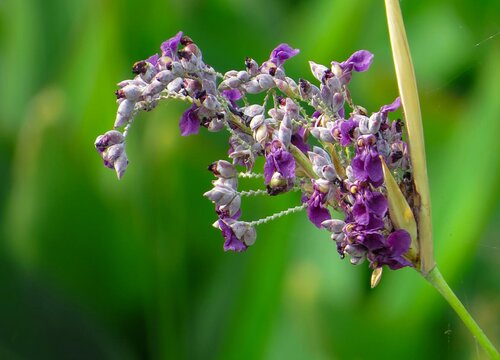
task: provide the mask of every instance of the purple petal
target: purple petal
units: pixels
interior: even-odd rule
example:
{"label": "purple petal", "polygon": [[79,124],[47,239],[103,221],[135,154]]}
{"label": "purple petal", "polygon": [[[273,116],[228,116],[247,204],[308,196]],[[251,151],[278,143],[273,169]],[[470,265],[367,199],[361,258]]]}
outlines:
{"label": "purple petal", "polygon": [[167,40],[161,44],[162,55],[170,57],[175,59],[176,55],[177,49],[183,34],[181,30],[173,37]]}
{"label": "purple petal", "polygon": [[277,67],[278,66],[282,65],[285,61],[294,56],[298,54],[300,51],[299,49],[295,49],[291,48],[288,44],[284,43],[283,43],[279,45],[271,52],[271,53],[269,61],[275,63]]}
{"label": "purple petal", "polygon": [[281,149],[277,151],[275,158],[277,167],[277,171],[287,179],[291,179],[295,177],[295,161],[292,154],[291,154],[285,150]]}
{"label": "purple petal", "polygon": [[156,66],[157,62],[159,58],[159,55],[157,54],[155,54],[151,56],[145,60],[151,64],[151,65]]}
{"label": "purple petal", "polygon": [[339,65],[344,69],[350,70],[353,69],[358,72],[363,72],[369,69],[373,59],[373,54],[366,50],[359,50],[353,54],[344,62]]}
{"label": "purple petal", "polygon": [[362,244],[371,251],[383,248],[384,246],[384,236],[378,233],[367,233],[364,237]]}
{"label": "purple petal", "polygon": [[387,244],[391,249],[391,257],[399,257],[407,252],[411,244],[411,239],[410,234],[405,230],[401,229],[395,231],[388,236],[387,240]]}
{"label": "purple petal", "polygon": [[308,206],[307,209],[307,214],[309,219],[313,224],[319,228],[323,227],[321,225],[323,221],[331,219],[330,213],[329,213],[328,209],[320,205],[315,205],[313,206]]}
{"label": "purple petal", "polygon": [[225,98],[231,102],[233,102],[241,99],[242,96],[239,90],[237,89],[231,89],[229,90],[224,90],[223,89],[222,94]]}
{"label": "purple petal", "polygon": [[305,154],[310,150],[310,146],[309,145],[305,140],[305,128],[301,127],[299,127],[297,131],[293,135],[292,133],[291,142],[294,145]]}
{"label": "purple petal", "polygon": [[365,159],[364,166],[366,172],[368,176],[372,182],[374,186],[379,187],[383,182],[383,175],[382,164],[380,159],[377,153],[373,151],[368,154]]}
{"label": "purple petal", "polygon": [[366,204],[361,201],[357,201],[354,205],[352,211],[354,218],[356,222],[357,223],[361,225],[368,225],[370,220],[370,215],[367,207]]}
{"label": "purple petal", "polygon": [[359,181],[365,181],[367,178],[367,174],[365,170],[363,157],[361,155],[357,155],[351,160],[351,165],[355,179]]}
{"label": "purple petal", "polygon": [[353,133],[354,129],[358,126],[358,122],[351,118],[349,120],[345,121],[342,122],[340,126],[341,136],[341,145],[343,146],[347,146],[352,143],[353,139]]}
{"label": "purple petal", "polygon": [[370,218],[369,222],[365,227],[366,230],[379,230],[384,228],[384,221],[379,218],[375,216],[370,216]]}
{"label": "purple petal", "polygon": [[330,213],[327,208],[323,206],[325,199],[326,194],[322,193],[316,189],[308,200],[307,214],[309,219],[313,224],[319,228],[322,228],[322,222],[331,219]]}
{"label": "purple petal", "polygon": [[366,203],[370,211],[374,213],[378,216],[383,217],[387,211],[388,207],[387,199],[385,197],[382,193],[368,191],[367,190],[365,194],[366,202]]}
{"label": "purple petal", "polygon": [[200,126],[200,122],[196,115],[197,106],[193,105],[183,113],[179,124],[182,136],[187,136],[193,134],[197,134]]}
{"label": "purple petal", "polygon": [[265,165],[264,166],[264,170],[265,184],[268,185],[275,171],[275,166],[274,159],[272,154],[268,154],[266,157]]}
{"label": "purple petal", "polygon": [[241,252],[246,250],[247,246],[243,242],[238,239],[230,227],[223,220],[219,220],[218,223],[223,235],[225,239],[224,246],[224,251],[230,251]]}
{"label": "purple petal", "polygon": [[381,113],[385,115],[389,112],[393,112],[397,110],[401,105],[401,101],[399,97],[397,97],[394,101],[394,102],[388,105],[385,105],[381,107],[380,112]]}

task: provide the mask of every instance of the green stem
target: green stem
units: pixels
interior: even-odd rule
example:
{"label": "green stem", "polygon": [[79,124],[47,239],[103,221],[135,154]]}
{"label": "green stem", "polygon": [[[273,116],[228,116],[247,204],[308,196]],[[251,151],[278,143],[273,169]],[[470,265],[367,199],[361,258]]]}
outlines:
{"label": "green stem", "polygon": [[460,301],[449,286],[436,266],[426,275],[422,274],[427,281],[434,286],[450,305],[452,307],[475,338],[492,359],[496,360],[500,360],[500,355],[494,346]]}
{"label": "green stem", "polygon": [[306,173],[309,178],[313,179],[317,179],[318,177],[314,171],[312,167],[312,165],[308,158],[307,158],[302,151],[292,144],[290,144],[289,147],[290,152],[293,156],[297,164],[301,166],[302,170]]}

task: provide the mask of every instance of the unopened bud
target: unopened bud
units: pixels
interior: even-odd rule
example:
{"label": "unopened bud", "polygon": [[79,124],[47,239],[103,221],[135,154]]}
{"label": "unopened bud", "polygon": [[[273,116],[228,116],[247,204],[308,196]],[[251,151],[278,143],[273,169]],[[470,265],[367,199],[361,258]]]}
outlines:
{"label": "unopened bud", "polygon": [[248,93],[251,94],[257,94],[263,91],[263,89],[259,84],[259,82],[255,79],[252,80],[243,85],[244,90]]}
{"label": "unopened bud", "polygon": [[275,86],[274,80],[272,76],[268,74],[260,74],[256,76],[256,80],[257,80],[260,87],[265,90],[269,89]]}
{"label": "unopened bud", "polygon": [[236,222],[230,225],[231,228],[233,232],[238,239],[242,241],[248,246],[252,245],[255,243],[256,237],[256,231],[254,227],[245,222],[239,221]]}
{"label": "unopened bud", "polygon": [[215,176],[225,178],[232,178],[237,177],[237,172],[233,164],[225,160],[219,160],[209,165],[208,170],[212,172]]}
{"label": "unopened bud", "polygon": [[243,112],[244,114],[245,115],[252,118],[258,115],[259,115],[263,114],[265,109],[264,108],[263,106],[257,104],[253,104],[244,108]]}
{"label": "unopened bud", "polygon": [[114,125],[115,128],[121,127],[130,121],[131,117],[133,111],[136,103],[130,100],[126,99],[125,100],[121,102],[118,108],[117,113],[116,119]]}
{"label": "unopened bud", "polygon": [[287,179],[282,176],[279,172],[275,172],[272,177],[268,185],[267,186],[267,192],[271,195],[277,195],[281,193],[286,192],[288,189],[288,183]]}
{"label": "unopened bud", "polygon": [[249,125],[252,131],[255,131],[264,124],[265,118],[263,114],[258,115],[254,116],[250,122],[250,125]]}
{"label": "unopened bud", "polygon": [[345,226],[345,222],[341,220],[337,219],[330,219],[322,222],[322,226],[329,231],[333,233],[341,233],[344,226]]}
{"label": "unopened bud", "polygon": [[317,64],[312,61],[309,61],[309,66],[310,64],[311,71],[315,78],[321,82],[322,81],[324,77],[326,72],[330,72],[330,68],[329,70],[327,67],[320,64]]}

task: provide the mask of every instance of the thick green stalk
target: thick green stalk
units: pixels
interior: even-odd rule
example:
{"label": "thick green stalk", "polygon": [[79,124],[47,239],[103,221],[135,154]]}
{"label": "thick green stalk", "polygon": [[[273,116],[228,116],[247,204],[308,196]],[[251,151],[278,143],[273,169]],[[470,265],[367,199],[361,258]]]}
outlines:
{"label": "thick green stalk", "polygon": [[435,265],[433,252],[430,195],[428,182],[424,140],[423,129],[416,80],[407,39],[400,7],[399,0],[385,0],[386,11],[390,38],[398,85],[408,133],[408,141],[416,193],[414,211],[418,227],[418,239],[420,255],[420,269],[424,275],[431,271]]}
{"label": "thick green stalk", "polygon": [[491,359],[498,360],[500,359],[500,355],[494,346],[460,301],[446,282],[436,265],[427,275],[423,274],[426,280],[435,287],[455,311],[472,334],[473,336],[489,355]]}

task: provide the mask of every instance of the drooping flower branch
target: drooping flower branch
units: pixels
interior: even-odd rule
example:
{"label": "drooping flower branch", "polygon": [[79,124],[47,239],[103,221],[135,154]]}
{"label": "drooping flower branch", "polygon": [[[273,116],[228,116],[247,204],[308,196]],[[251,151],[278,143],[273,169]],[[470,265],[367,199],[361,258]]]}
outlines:
{"label": "drooping flower branch", "polygon": [[[244,69],[227,71],[223,76],[204,62],[201,51],[191,39],[180,32],[160,46],[162,51],[132,65],[135,78],[120,82],[117,93],[118,108],[114,129],[97,138],[95,145],[107,167],[114,168],[119,178],[123,177],[128,161],[125,152],[125,139],[137,112],[152,110],[161,100],[182,99],[190,104],[181,117],[179,124],[181,136],[196,135],[202,127],[213,132],[225,130],[229,133],[229,160],[220,160],[209,166],[215,177],[213,188],[204,195],[214,203],[218,219],[214,225],[220,229],[225,240],[223,250],[241,252],[256,242],[255,226],[264,222],[240,220],[242,192],[238,190],[238,176],[255,172],[255,159],[264,157],[263,177],[265,189],[252,190],[246,194],[275,196],[294,190],[301,190],[303,205],[295,207],[295,211],[306,208],[308,217],[313,224],[330,232],[341,257],[350,256],[353,265],[367,260],[371,269],[379,269],[386,265],[392,269],[418,265],[417,249],[412,249],[412,236],[406,229],[396,226],[390,214],[382,164],[386,164],[392,177],[399,186],[411,191],[411,187],[404,185],[412,180],[411,160],[403,136],[403,121],[389,119],[389,114],[401,107],[399,98],[372,114],[352,101],[348,87],[354,73],[368,71],[374,56],[366,50],[357,51],[345,61],[333,61],[329,67],[311,62],[310,67],[317,84],[301,79],[296,81],[286,75],[284,64],[300,52],[286,44],[278,45],[263,64],[247,57]],[[331,219],[331,209],[344,212],[344,219]],[[251,95],[265,93],[264,102],[255,103]],[[274,219],[290,211],[286,211],[263,218]]]}
{"label": "drooping flower branch", "polygon": [[[203,194],[214,203],[217,217],[214,227],[220,230],[224,239],[224,251],[243,252],[256,242],[256,226],[304,209],[312,224],[329,232],[341,258],[349,255],[351,263],[357,265],[367,260],[372,271],[372,288],[379,283],[384,265],[393,270],[411,266],[424,275],[451,304],[490,355],[499,356],[494,347],[451,291],[435,266],[432,251],[430,208],[422,130],[416,85],[399,8],[397,1],[386,0],[389,26],[401,97],[371,114],[352,100],[348,87],[354,73],[368,71],[374,56],[366,50],[357,51],[345,61],[332,61],[329,67],[310,61],[310,67],[317,84],[301,79],[296,81],[285,74],[284,64],[300,52],[284,43],[273,49],[268,60],[260,64],[252,58],[246,58],[244,69],[227,71],[223,76],[204,62],[201,51],[191,39],[180,32],[162,44],[160,52],[132,65],[135,78],[120,82],[116,91],[118,107],[114,128],[96,139],[95,146],[106,167],[114,169],[120,179],[129,165],[124,143],[134,119],[139,112],[153,110],[160,101],[178,99],[191,104],[181,117],[179,124],[181,136],[195,135],[204,127],[210,132],[225,131],[229,133],[228,160],[218,160],[208,167],[215,177],[212,189]],[[298,190],[302,193],[302,204],[253,221],[240,220],[242,198],[253,196],[275,196]],[[262,178],[265,188],[242,191],[238,189],[239,179]],[[391,120],[389,114],[398,110],[402,103],[407,123],[399,119]],[[264,169],[255,169],[257,157],[265,157]],[[342,219],[332,219],[331,209],[344,214]],[[255,102],[252,95],[265,93],[263,102]],[[404,134],[405,124],[408,128],[408,138]]]}

